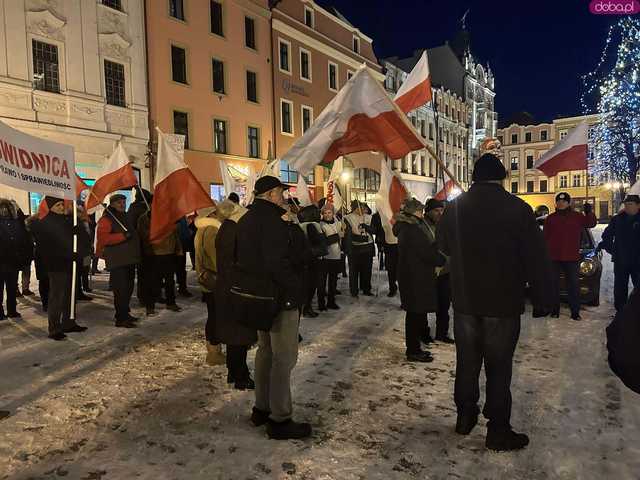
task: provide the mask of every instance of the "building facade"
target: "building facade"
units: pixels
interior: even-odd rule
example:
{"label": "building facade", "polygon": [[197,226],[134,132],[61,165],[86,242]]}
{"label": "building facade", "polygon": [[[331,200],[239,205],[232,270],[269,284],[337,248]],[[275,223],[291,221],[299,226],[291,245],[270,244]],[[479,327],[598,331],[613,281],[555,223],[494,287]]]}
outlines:
{"label": "building facade", "polygon": [[[111,154],[118,141],[123,142],[143,185],[150,184],[145,165],[149,138],[144,23],[144,6],[142,0],[14,0],[3,2],[0,17],[0,120],[26,133],[75,147],[76,172],[90,184],[99,175],[105,159]],[[16,200],[25,212],[35,212],[40,199],[39,194],[22,192],[0,185],[1,194]]]}
{"label": "building facade", "polygon": [[[612,190],[608,188],[605,182],[590,175],[584,170],[560,172],[557,176],[549,178],[540,171],[534,168],[535,162],[558,142],[566,136],[569,130],[585,120],[590,126],[598,122],[598,115],[589,115],[557,119],[552,122],[527,125],[512,124],[505,128],[498,130],[498,138],[502,145],[503,162],[509,174],[505,182],[505,189],[525,200],[535,210],[542,213],[555,211],[555,194],[564,191],[571,195],[574,206],[578,208],[587,200],[594,205],[596,216],[601,220],[605,221],[615,213]],[[596,161],[594,148],[589,144],[588,159],[590,166]]]}
{"label": "building facade", "polygon": [[217,200],[230,192],[223,192],[220,160],[226,162],[232,175],[242,181],[251,171],[260,172],[268,155],[273,135],[273,105],[271,72],[270,23],[271,14],[267,0],[146,0],[149,83],[150,87],[150,123],[152,128],[159,127],[162,131],[185,135],[185,160],[205,189]]}

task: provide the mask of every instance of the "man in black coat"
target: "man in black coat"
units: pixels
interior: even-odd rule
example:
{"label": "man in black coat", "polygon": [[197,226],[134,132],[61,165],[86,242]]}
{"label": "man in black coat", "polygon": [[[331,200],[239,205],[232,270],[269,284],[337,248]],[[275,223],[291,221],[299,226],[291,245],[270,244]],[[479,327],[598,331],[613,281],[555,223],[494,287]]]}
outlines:
{"label": "man in black coat", "polygon": [[608,361],[613,372],[633,391],[640,394],[640,354],[637,349],[640,341],[640,288],[635,288],[624,307],[618,311],[614,320],[607,328],[607,347],[609,352]]}
{"label": "man in black coat", "polygon": [[273,292],[277,302],[278,313],[272,321],[270,331],[258,331],[258,349],[255,362],[256,401],[251,420],[256,426],[267,424],[267,432],[270,438],[277,439],[303,438],[311,435],[311,426],[306,423],[297,423],[292,420],[293,411],[290,382],[291,372],[297,362],[298,346],[299,309],[304,302],[301,273],[293,268],[291,254],[289,231],[283,217],[287,212],[280,206],[284,204],[283,192],[286,187],[275,176],[264,176],[257,180],[255,186],[255,199],[248,212],[239,220],[237,228],[237,269],[239,277],[246,283],[260,284],[262,289]]}
{"label": "man in black coat", "polygon": [[2,305],[5,287],[6,289],[6,315],[10,318],[20,318],[21,316],[17,311],[17,292],[18,272],[31,262],[33,246],[23,220],[19,216],[14,204],[9,200],[0,198],[0,320],[5,319],[5,312]]}
{"label": "man in black coat", "polygon": [[484,360],[487,380],[486,401],[483,414],[489,420],[486,445],[489,449],[501,451],[525,448],[529,441],[528,436],[513,432],[510,423],[512,362],[520,331],[520,317],[524,310],[526,284],[530,285],[535,317],[549,309],[551,266],[543,237],[530,207],[523,201],[505,191],[502,185],[506,172],[500,160],[495,155],[485,154],[475,164],[472,187],[453,201],[447,208],[441,221],[437,233],[440,246],[444,254],[450,257],[455,336],[457,353],[455,400],[458,412],[456,432],[468,435],[477,423],[479,392],[479,375]]}
{"label": "man in black coat", "polygon": [[628,299],[628,286],[630,277],[635,288],[640,290],[640,195],[628,195],[624,201],[624,211],[614,216],[602,235],[602,239],[597,249],[603,249],[612,255],[612,259],[614,263],[614,300],[616,311],[622,310]]}

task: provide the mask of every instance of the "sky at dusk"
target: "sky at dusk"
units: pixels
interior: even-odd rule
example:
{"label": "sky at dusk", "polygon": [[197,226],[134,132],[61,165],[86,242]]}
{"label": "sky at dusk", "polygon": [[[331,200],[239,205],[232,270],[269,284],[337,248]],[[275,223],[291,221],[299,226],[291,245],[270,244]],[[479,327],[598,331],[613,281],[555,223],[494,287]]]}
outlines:
{"label": "sky at dusk", "polygon": [[374,48],[378,58],[397,55],[409,56],[414,49],[437,46],[452,38],[460,27],[460,19],[468,8],[467,27],[471,36],[472,50],[477,59],[490,64],[496,79],[496,106],[501,119],[509,118],[513,113],[524,110],[531,112],[537,121],[547,121],[559,116],[569,116],[582,114],[580,103],[581,75],[594,69],[599,60],[609,27],[620,17],[608,15],[594,15],[589,12],[589,0],[483,0],[315,0],[324,7],[335,6],[349,21],[374,40]]}

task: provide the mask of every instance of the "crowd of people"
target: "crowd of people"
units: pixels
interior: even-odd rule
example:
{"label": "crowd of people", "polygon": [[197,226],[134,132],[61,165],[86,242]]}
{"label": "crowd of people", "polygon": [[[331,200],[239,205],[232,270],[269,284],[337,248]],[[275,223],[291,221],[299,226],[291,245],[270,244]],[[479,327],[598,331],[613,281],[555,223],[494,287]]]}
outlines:
{"label": "crowd of people", "polygon": [[[178,313],[177,295],[191,296],[186,283],[186,256],[190,255],[207,310],[205,336],[208,365],[227,365],[227,382],[239,390],[256,390],[251,420],[255,426],[265,425],[268,436],[275,439],[305,438],[312,434],[311,424],[294,421],[290,377],[298,358],[300,318],[316,318],[329,310],[340,310],[338,277],[348,278],[350,297],[379,295],[381,282],[372,278],[374,259],[388,275],[388,298],[400,294],[400,304],[405,313],[405,352],[407,362],[433,362],[433,355],[424,347],[435,341],[456,345],[457,362],[454,398],[458,413],[456,432],[465,436],[475,428],[479,413],[479,374],[484,363],[487,379],[486,399],[483,414],[489,420],[486,447],[499,451],[523,448],[529,441],[526,435],[514,432],[510,424],[512,363],[527,295],[533,307],[533,317],[559,317],[561,284],[566,285],[571,319],[581,320],[578,280],[581,232],[596,225],[596,219],[588,203],[581,214],[573,209],[567,192],[556,196],[556,212],[547,217],[542,231],[530,207],[502,187],[506,172],[499,158],[486,153],[475,164],[471,189],[451,202],[407,198],[391,222],[372,212],[366,204],[354,199],[348,214],[325,200],[303,207],[285,193],[289,187],[271,175],[256,180],[253,203],[244,208],[235,194],[176,223],[174,231],[156,244],[149,241],[152,193],[139,188],[128,210],[125,195],[114,194],[98,220],[79,210],[79,227],[74,229],[67,202],[46,196],[46,213],[26,218],[13,202],[0,199],[0,268],[8,318],[17,318],[18,272],[22,272],[22,295],[29,295],[31,264],[34,259],[43,309],[48,315],[50,338],[58,341],[87,329],[70,316],[72,263],[77,260],[77,298],[86,299],[91,290],[87,279],[96,269],[95,258],[102,258],[109,273],[109,287],[113,294],[115,327],[135,328],[138,319],[130,313],[134,290],[148,317],[155,316],[157,304]],[[640,197],[628,196],[624,211],[617,215],[606,230],[600,248],[613,254],[616,268],[616,308],[622,311],[629,295],[625,284],[631,276],[637,289],[640,266]],[[247,363],[247,352],[257,343],[253,377]],[[436,326],[433,338],[428,324],[428,314],[435,314]],[[449,311],[452,305],[454,339],[450,335]],[[78,234],[78,254],[73,254],[73,234]],[[479,208],[492,214],[479,216]]]}

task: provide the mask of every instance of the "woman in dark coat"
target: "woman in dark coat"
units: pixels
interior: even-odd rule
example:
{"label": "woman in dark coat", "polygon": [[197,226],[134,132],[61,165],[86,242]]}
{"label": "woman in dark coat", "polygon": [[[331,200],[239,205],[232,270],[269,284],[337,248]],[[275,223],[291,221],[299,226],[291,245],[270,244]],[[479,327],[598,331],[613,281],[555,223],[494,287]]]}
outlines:
{"label": "woman in dark coat", "polygon": [[216,308],[216,326],[215,331],[216,339],[227,346],[227,353],[228,383],[235,383],[235,388],[240,390],[256,388],[250,374],[247,364],[247,353],[250,346],[257,342],[257,332],[237,322],[230,296],[230,291],[233,281],[233,277],[237,223],[247,210],[243,207],[229,200],[227,200],[217,205],[217,217],[222,223],[215,240],[217,275],[215,300]]}
{"label": "woman in dark coat", "polygon": [[5,287],[6,289],[6,315],[10,318],[21,318],[17,310],[17,290],[18,272],[30,263],[32,255],[32,244],[25,226],[24,219],[20,218],[14,204],[9,200],[0,198],[0,320],[5,319],[5,311],[2,304]]}
{"label": "woman in dark coat", "polygon": [[437,305],[436,267],[442,267],[445,263],[446,259],[438,250],[434,237],[425,223],[423,217],[424,206],[417,199],[410,199],[405,204],[403,211],[396,215],[393,232],[398,238],[398,281],[402,305],[406,312],[405,328],[406,356],[409,361],[424,362],[431,362],[433,359],[430,353],[421,349],[420,339],[428,318],[428,312],[436,312]]}

